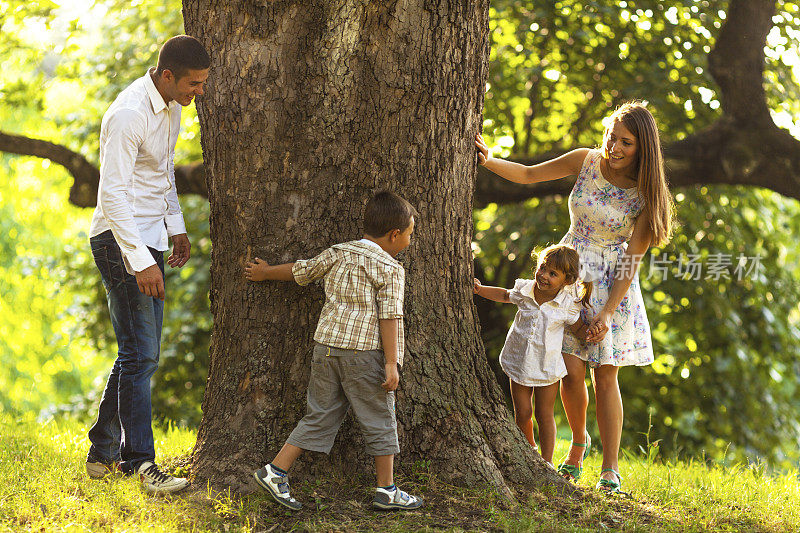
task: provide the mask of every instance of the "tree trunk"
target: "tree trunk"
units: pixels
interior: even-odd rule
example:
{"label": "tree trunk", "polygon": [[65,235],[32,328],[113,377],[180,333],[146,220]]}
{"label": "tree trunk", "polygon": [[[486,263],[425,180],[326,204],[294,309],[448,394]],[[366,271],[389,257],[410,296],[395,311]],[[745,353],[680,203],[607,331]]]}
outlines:
{"label": "tree trunk", "polygon": [[[251,283],[243,279],[243,262],[256,255],[273,264],[311,257],[334,243],[360,238],[363,205],[374,190],[386,187],[406,197],[420,213],[411,247],[400,257],[406,269],[406,311],[407,351],[396,403],[401,451],[398,468],[407,469],[417,461],[428,461],[432,472],[451,482],[492,484],[507,493],[510,486],[565,485],[530,447],[513,424],[485,358],[472,298],[471,215],[476,167],[473,135],[480,130],[488,51],[488,0],[406,1],[327,0],[314,2],[221,0],[184,0],[186,32],[200,38],[212,55],[212,70],[205,96],[197,101],[211,211],[213,336],[203,418],[192,462],[196,476],[241,490],[254,489],[251,472],[274,456],[304,411],[313,334],[323,299],[322,290],[283,282]],[[348,416],[329,460],[311,453],[298,466],[334,463],[349,471],[371,472],[358,430]]]}

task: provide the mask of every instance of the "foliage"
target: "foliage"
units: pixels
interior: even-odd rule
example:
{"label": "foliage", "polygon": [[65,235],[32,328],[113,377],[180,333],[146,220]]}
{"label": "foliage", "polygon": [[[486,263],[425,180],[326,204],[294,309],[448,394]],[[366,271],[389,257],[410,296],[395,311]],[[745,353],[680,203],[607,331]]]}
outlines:
{"label": "foliage", "polygon": [[62,402],[75,401],[84,391],[93,387],[93,375],[84,370],[98,364],[101,355],[91,347],[83,333],[86,317],[80,310],[85,294],[68,289],[70,272],[81,267],[87,261],[86,254],[79,251],[87,244],[81,232],[86,218],[81,209],[63,205],[63,190],[71,178],[61,169],[53,169],[51,176],[57,180],[53,187],[42,189],[34,176],[44,167],[50,167],[50,161],[12,159],[5,156],[0,162],[0,197],[4,198],[0,211],[0,296],[0,365],[5,369],[0,376],[0,410],[38,410],[51,404],[55,398]]}
{"label": "foliage", "polygon": [[[767,103],[777,120],[793,121],[795,126],[794,131],[797,136],[800,113],[800,81],[798,81],[798,71],[800,71],[800,57],[798,57],[798,43],[800,43],[800,3],[794,1],[778,0],[777,5],[777,13],[773,18],[774,26],[768,36],[765,50],[766,64],[765,86],[767,90]],[[794,66],[792,70],[786,69],[787,65]]]}
{"label": "foliage", "polygon": [[[561,497],[546,489],[518,495],[521,505],[508,505],[499,494],[483,487],[458,488],[444,484],[423,463],[410,474],[398,476],[399,485],[425,498],[426,507],[415,513],[376,513],[369,508],[372,476],[346,477],[330,471],[317,478],[293,479],[292,491],[304,504],[304,509],[293,515],[275,504],[263,491],[248,496],[216,491],[202,482],[177,495],[158,497],[146,495],[135,478],[113,478],[102,481],[88,479],[82,471],[87,446],[86,427],[73,419],[38,421],[31,415],[14,418],[0,412],[0,433],[7,437],[0,441],[0,531],[73,531],[247,531],[284,530],[323,531],[456,531],[493,530],[516,531],[595,531],[599,529],[650,531],[694,531],[725,530],[773,531],[793,530],[800,517],[800,486],[796,470],[781,476],[766,475],[761,468],[736,466],[729,469],[708,466],[699,462],[664,462],[659,459],[656,446],[649,446],[641,453],[629,454],[620,461],[625,489],[633,493],[634,500],[616,500],[597,496],[592,489],[600,467],[600,456],[595,452],[588,457],[580,486],[589,489],[586,497]],[[193,432],[172,427],[155,427],[156,448],[164,455],[159,461],[171,472],[185,476],[186,456],[196,436]],[[567,453],[568,440],[557,440],[556,454]]]}
{"label": "foliage", "polygon": [[[654,323],[654,341],[661,346],[658,362],[647,372],[652,381],[644,385],[668,400],[663,402],[641,399],[631,403],[641,425],[647,406],[654,416],[663,417],[665,440],[671,440],[669,448],[707,451],[710,456],[755,460],[761,457],[777,465],[799,464],[800,425],[794,408],[800,400],[800,389],[797,385],[800,369],[796,356],[800,340],[800,260],[791,236],[800,233],[800,203],[764,190],[723,187],[701,188],[677,194],[684,228],[659,256],[674,260],[695,255],[705,267],[702,280],[696,283],[680,279],[677,264],[667,274],[650,276],[642,288],[649,293],[648,307],[659,311],[660,321]],[[757,258],[763,267],[738,279],[736,257]],[[734,264],[724,268],[732,274],[715,279],[709,268],[716,258],[732,255]],[[628,390],[641,385],[628,383]],[[747,268],[756,266],[751,258]],[[734,444],[727,454],[728,441]]]}
{"label": "foliage", "polygon": [[[633,0],[614,2],[595,0],[563,0],[548,2],[498,0],[492,2],[490,25],[492,44],[485,108],[486,117],[485,132],[497,140],[503,155],[525,157],[554,150],[597,144],[602,130],[601,119],[609,114],[609,109],[628,99],[648,100],[661,129],[671,138],[679,139],[711,123],[721,112],[715,85],[707,69],[707,56],[725,18],[727,3],[714,0]],[[798,120],[800,95],[796,73],[787,67],[796,61],[800,28],[800,9],[797,2],[780,1],[767,50],[767,96],[772,109],[783,112]]]}
{"label": "foliage", "polygon": [[[71,7],[44,1],[1,0],[0,56],[5,68],[0,72],[0,123],[4,131],[29,135],[61,144],[82,153],[92,162],[97,160],[101,116],[119,92],[156,63],[159,43],[183,31],[180,0],[155,3],[132,3],[121,0],[76,0]],[[181,133],[176,151],[176,164],[198,160],[200,156],[199,127],[194,105],[183,110]],[[30,110],[39,112],[35,119],[20,117]]]}
{"label": "foliage", "polygon": [[[0,169],[0,197],[4,198],[0,221],[0,328],[0,365],[7,370],[0,374],[0,411],[93,412],[116,353],[116,343],[110,323],[104,290],[89,250],[87,233],[91,211],[64,205],[63,193],[71,179],[63,169],[50,169],[50,177],[58,180],[45,188],[35,177],[50,161],[13,159],[6,156]],[[166,284],[168,292],[160,367],[154,378],[153,397],[154,412],[157,416],[186,424],[198,424],[208,361],[211,321],[208,299],[210,248],[207,201],[199,198],[184,198],[185,221],[193,243],[192,258],[180,271],[167,268]]]}

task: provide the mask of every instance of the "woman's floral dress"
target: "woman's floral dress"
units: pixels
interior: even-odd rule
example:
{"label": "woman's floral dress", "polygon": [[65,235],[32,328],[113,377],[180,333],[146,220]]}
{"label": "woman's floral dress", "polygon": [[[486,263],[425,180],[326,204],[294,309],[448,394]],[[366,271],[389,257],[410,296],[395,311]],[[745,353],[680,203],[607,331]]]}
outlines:
{"label": "woman's floral dress", "polygon": [[[582,310],[582,319],[588,323],[602,309],[608,298],[619,268],[630,268],[630,262],[624,259],[628,241],[633,231],[634,222],[644,206],[636,187],[625,189],[613,185],[604,179],[600,170],[601,154],[599,150],[591,150],[586,158],[569,197],[570,229],[560,242],[576,247],[581,260],[581,278],[594,283],[591,301],[593,308]],[[582,343],[569,333],[564,335],[563,352],[574,355],[588,363],[590,367],[605,365],[625,366],[651,364],[654,358],[650,330],[643,302],[637,273],[621,303],[610,318],[609,330],[600,343]]]}

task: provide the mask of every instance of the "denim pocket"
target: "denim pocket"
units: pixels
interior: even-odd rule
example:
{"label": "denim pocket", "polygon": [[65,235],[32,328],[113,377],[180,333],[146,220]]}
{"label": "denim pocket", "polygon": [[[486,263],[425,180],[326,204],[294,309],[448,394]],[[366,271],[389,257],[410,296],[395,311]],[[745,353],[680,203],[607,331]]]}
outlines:
{"label": "denim pocket", "polygon": [[92,254],[106,290],[111,290],[126,282],[128,275],[124,265],[120,249],[115,242],[108,243],[100,241],[92,243]]}
{"label": "denim pocket", "polygon": [[107,256],[107,246],[100,244],[97,245],[92,242],[91,250],[94,261],[100,273],[102,282],[106,290],[110,290],[111,276],[110,268]]}

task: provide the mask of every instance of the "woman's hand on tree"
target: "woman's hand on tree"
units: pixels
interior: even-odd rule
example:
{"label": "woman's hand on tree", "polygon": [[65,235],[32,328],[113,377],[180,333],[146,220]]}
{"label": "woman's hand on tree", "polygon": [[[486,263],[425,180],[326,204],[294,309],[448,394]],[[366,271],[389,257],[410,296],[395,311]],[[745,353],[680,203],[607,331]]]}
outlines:
{"label": "woman's hand on tree", "polygon": [[477,134],[475,138],[475,144],[478,151],[478,164],[484,165],[489,158],[489,151],[488,146],[481,135]]}
{"label": "woman's hand on tree", "polygon": [[473,283],[473,293],[478,295],[482,286],[480,281],[476,278],[474,278]]}

